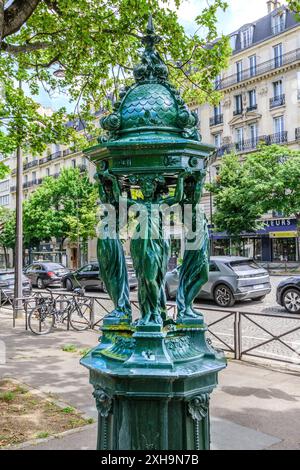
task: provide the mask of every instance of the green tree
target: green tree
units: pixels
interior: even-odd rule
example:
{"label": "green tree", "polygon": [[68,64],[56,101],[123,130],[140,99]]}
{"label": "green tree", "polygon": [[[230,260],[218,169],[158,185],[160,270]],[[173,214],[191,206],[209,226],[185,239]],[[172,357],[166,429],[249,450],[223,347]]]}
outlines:
{"label": "green tree", "polygon": [[90,182],[87,174],[81,174],[78,169],[69,168],[63,170],[58,178],[48,177],[44,180],[40,187],[24,202],[24,241],[27,246],[32,246],[43,240],[48,241],[53,237],[61,240],[61,250],[64,242],[67,238],[72,241],[76,241],[80,239],[84,242],[89,238],[95,236],[95,228],[97,220],[96,208],[97,198],[97,191],[94,184]]}
{"label": "green tree", "polygon": [[250,232],[257,230],[263,225],[259,220],[264,214],[271,210],[283,213],[286,217],[295,216],[298,222],[298,229],[300,233],[300,151],[277,145],[266,146],[262,145],[257,151],[241,159],[236,154],[231,154],[224,157],[221,164],[220,172],[215,181],[206,186],[213,194],[216,211],[213,219],[216,230],[225,231],[237,239],[243,231]]}
{"label": "green tree", "polygon": [[0,245],[4,252],[5,263],[5,267],[8,268],[8,249],[14,249],[15,245],[15,226],[16,220],[14,211],[7,209],[3,207],[0,207]]}
{"label": "green tree", "polygon": [[[196,19],[199,31],[191,37],[186,35],[183,27],[179,25],[176,9],[170,7],[171,3],[178,7],[188,0],[106,0],[14,0],[10,1],[0,0],[0,83],[2,87],[2,98],[0,102],[0,152],[8,154],[21,145],[24,150],[33,153],[39,153],[48,143],[74,141],[74,130],[63,125],[66,113],[63,109],[50,116],[40,115],[36,102],[15,85],[21,79],[33,96],[37,95],[41,83],[48,92],[60,91],[67,92],[74,102],[74,113],[87,122],[88,132],[92,132],[91,119],[91,110],[109,105],[108,96],[122,83],[127,82],[134,64],[138,59],[138,51],[149,13],[153,13],[157,31],[164,39],[158,46],[162,56],[171,68],[172,80],[177,81],[189,97],[196,96],[199,102],[209,99],[214,102],[220,99],[219,93],[214,90],[214,79],[226,65],[230,50],[227,38],[223,36],[217,41],[216,17],[218,10],[227,8],[224,0],[212,0]],[[63,77],[54,76],[53,71],[64,71]],[[192,91],[187,82],[193,82]]]}

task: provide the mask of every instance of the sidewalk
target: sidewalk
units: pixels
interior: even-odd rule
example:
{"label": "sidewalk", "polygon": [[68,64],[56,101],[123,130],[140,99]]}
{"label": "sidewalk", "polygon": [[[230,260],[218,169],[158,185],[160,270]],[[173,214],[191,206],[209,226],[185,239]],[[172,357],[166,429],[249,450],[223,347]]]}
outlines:
{"label": "sidewalk", "polygon": [[[234,361],[230,361],[226,370],[219,375],[219,386],[212,395],[211,404],[212,426],[212,449],[300,449],[300,376],[295,374],[279,372]],[[79,364],[80,354],[61,351],[64,345],[73,344],[79,349],[89,348],[97,344],[98,338],[97,332],[78,332],[59,330],[44,337],[37,337],[23,330],[23,321],[18,320],[17,327],[13,331],[11,319],[0,313],[1,328],[0,333],[0,340],[6,343],[6,364],[0,366],[0,378],[12,377],[44,392],[53,394],[63,401],[77,408],[91,417],[97,417],[94,401],[92,397],[92,389],[88,380],[88,371]],[[70,433],[59,439],[55,438],[29,448],[31,449],[95,449],[96,433],[96,424],[77,432]]]}

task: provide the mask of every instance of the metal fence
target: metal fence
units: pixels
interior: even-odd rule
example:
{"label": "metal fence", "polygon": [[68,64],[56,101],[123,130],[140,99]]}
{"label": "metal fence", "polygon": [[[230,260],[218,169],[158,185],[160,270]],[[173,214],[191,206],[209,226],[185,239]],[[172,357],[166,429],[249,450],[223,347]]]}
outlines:
{"label": "metal fence", "polygon": [[[243,312],[207,306],[201,307],[194,306],[203,312],[208,329],[207,337],[215,347],[222,349],[237,360],[242,360],[247,357],[252,357],[300,366],[300,315],[294,315],[282,312],[276,313]],[[114,308],[110,299],[104,294],[96,297],[84,296],[90,303],[90,328],[95,329],[101,326],[104,316]],[[28,315],[40,297],[48,294],[44,292],[35,292],[32,297],[22,299],[25,313],[25,328],[29,327],[27,321]],[[58,292],[53,294],[58,304],[64,308],[64,303],[75,294]],[[168,303],[167,307],[169,316],[176,319],[176,303]],[[131,301],[133,318],[139,318],[139,306],[136,300]],[[15,326],[17,309],[13,308],[17,302],[17,298],[12,306],[11,299],[7,306],[13,313],[13,326]]]}

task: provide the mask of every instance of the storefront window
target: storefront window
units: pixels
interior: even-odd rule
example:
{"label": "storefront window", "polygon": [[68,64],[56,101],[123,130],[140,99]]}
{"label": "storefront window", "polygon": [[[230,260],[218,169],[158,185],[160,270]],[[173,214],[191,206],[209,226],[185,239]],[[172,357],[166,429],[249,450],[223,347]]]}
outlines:
{"label": "storefront window", "polygon": [[296,239],[294,238],[281,238],[277,239],[273,239],[272,242],[272,260],[275,261],[287,262],[288,261],[296,261]]}
{"label": "storefront window", "polygon": [[262,260],[262,243],[261,238],[244,238],[238,243],[236,243],[232,242],[231,247],[231,254],[234,256],[241,256],[258,260]]}
{"label": "storefront window", "polygon": [[214,240],[213,243],[213,252],[215,256],[226,256],[230,255],[230,239],[222,239],[218,240]]}

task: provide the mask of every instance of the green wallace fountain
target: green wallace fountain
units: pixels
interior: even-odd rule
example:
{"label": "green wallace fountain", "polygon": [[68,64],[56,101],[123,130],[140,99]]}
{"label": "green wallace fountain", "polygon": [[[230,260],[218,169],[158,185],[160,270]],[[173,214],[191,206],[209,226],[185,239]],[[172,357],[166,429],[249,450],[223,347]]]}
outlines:
{"label": "green wallace fountain", "polygon": [[[205,218],[201,215],[200,202],[208,161],[214,147],[202,143],[197,128],[197,116],[188,109],[176,88],[168,80],[168,70],[155,48],[160,39],[155,33],[150,17],[146,34],[142,40],[145,47],[140,64],[134,68],[135,83],[121,92],[119,101],[111,114],[102,118],[101,125],[107,132],[107,137],[100,139],[98,145],[86,150],[86,154],[96,163],[100,200],[107,210],[103,212],[98,228],[98,257],[101,276],[114,306],[112,311],[104,318],[100,343],[81,360],[81,364],[89,369],[98,415],[98,450],[208,450],[210,446],[209,397],[217,383],[218,372],[227,366],[223,353],[212,348],[205,338],[206,328],[202,314],[193,308],[193,301],[202,285],[207,281],[209,236]],[[168,318],[164,289],[164,282],[169,254],[169,241],[164,232],[165,213],[175,207],[180,208],[186,228],[186,243],[183,261],[180,271],[177,299],[177,315],[175,319]],[[119,233],[130,210],[136,210],[136,228],[131,240],[131,255],[138,282],[139,318],[132,318],[125,258]]]}

